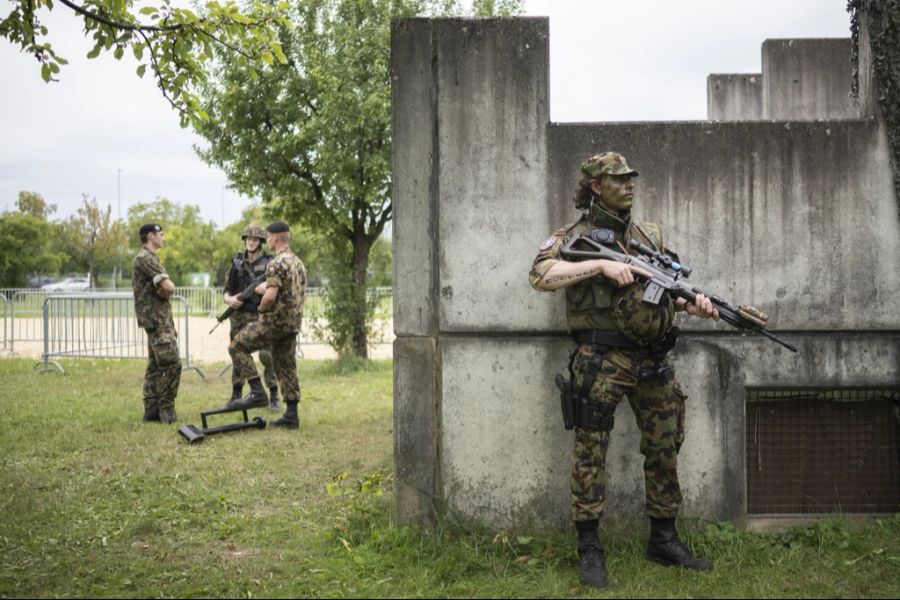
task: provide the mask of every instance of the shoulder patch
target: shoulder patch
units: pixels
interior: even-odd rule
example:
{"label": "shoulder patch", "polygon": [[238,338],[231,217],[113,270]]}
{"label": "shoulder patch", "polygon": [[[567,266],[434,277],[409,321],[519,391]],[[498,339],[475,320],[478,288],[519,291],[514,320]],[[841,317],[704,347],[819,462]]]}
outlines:
{"label": "shoulder patch", "polygon": [[544,251],[547,250],[552,247],[556,240],[556,238],[551,236],[551,237],[544,241],[540,246],[540,251]]}

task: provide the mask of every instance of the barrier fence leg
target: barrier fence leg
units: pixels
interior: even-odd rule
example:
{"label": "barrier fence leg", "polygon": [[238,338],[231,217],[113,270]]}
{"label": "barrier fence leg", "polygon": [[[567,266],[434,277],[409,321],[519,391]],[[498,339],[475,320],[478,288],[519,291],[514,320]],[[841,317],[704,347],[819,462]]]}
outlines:
{"label": "barrier fence leg", "polygon": [[43,341],[44,351],[42,355],[42,361],[36,363],[33,367],[40,375],[51,370],[50,364],[61,372],[65,372],[58,362],[49,360],[49,297],[44,301],[42,309]]}
{"label": "barrier fence leg", "polygon": [[185,361],[181,372],[192,370],[197,372],[206,383],[207,379],[199,367],[191,364],[190,358],[189,321],[189,305],[186,299],[182,298],[184,305],[184,325],[185,347]]}

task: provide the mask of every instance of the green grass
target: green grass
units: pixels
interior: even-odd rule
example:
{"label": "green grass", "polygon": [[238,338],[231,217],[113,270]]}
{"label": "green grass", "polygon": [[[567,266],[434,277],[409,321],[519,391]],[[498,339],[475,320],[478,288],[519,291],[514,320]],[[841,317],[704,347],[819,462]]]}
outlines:
{"label": "green grass", "polygon": [[[661,568],[642,559],[647,525],[603,531],[612,586],[604,592],[579,587],[573,535],[486,530],[446,517],[434,532],[394,526],[391,520],[392,457],[391,362],[377,362],[368,366],[300,361],[302,431],[254,430],[215,436],[189,447],[171,426],[140,423],[142,361],[64,360],[65,373],[34,374],[28,360],[7,359],[0,362],[0,596],[35,597],[84,596],[120,597],[347,597],[897,597],[900,590],[900,517],[859,524],[831,520],[783,534],[762,535],[736,531],[726,523],[681,528],[692,547],[715,562],[712,575]],[[177,404],[180,424],[199,423],[199,411],[219,405],[230,393],[229,381],[212,377],[209,384],[190,372],[184,374]]]}

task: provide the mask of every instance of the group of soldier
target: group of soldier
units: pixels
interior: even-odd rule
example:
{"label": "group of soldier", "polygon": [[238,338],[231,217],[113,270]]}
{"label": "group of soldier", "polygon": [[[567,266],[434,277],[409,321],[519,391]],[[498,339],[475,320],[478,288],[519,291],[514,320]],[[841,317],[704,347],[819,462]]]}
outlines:
{"label": "group of soldier", "polygon": [[[616,407],[624,399],[630,404],[641,433],[640,451],[644,456],[646,508],[650,521],[650,537],[645,556],[658,564],[710,571],[710,561],[694,556],[679,537],[674,523],[682,501],[677,472],[677,456],[684,437],[685,397],[666,353],[673,347],[678,328],[672,327],[676,311],[706,319],[720,317],[712,302],[701,294],[693,303],[664,294],[658,303],[642,302],[644,287],[638,282],[649,274],[629,264],[601,259],[574,262],[561,256],[560,250],[573,236],[601,229],[616,248],[628,254],[631,239],[677,258],[664,242],[660,226],[638,222],[631,216],[637,174],[618,153],[607,152],[590,157],[581,166],[582,175],[573,200],[582,213],[578,220],[557,230],[540,247],[529,274],[530,285],[542,292],[565,288],[567,325],[577,345],[570,359],[571,382],[583,406],[576,424],[571,479],[573,518],[577,532],[581,582],[592,587],[606,587],[607,575],[604,550],[598,534],[605,503],[606,457]],[[225,290],[225,302],[236,311],[232,318],[230,351],[233,367],[233,393],[227,405],[242,408],[278,406],[275,376],[288,409],[274,424],[294,429],[298,428],[297,406],[300,396],[295,363],[295,342],[302,316],[306,272],[302,262],[289,250],[289,226],[276,220],[266,233],[253,224],[244,230],[245,249],[233,259]],[[155,254],[165,240],[160,225],[148,224],[140,229],[143,246],[134,263],[134,289],[139,325],[147,330],[150,356],[144,384],[144,420],[169,423],[175,420],[174,402],[180,374],[177,342],[168,299],[175,289]],[[250,354],[257,350],[267,370],[268,398]],[[237,295],[249,285],[258,285],[249,299],[242,301]],[[264,239],[275,253],[274,259],[260,249]],[[249,382],[250,394],[241,398],[243,380]]]}
{"label": "group of soldier", "polygon": [[[299,429],[300,388],[296,367],[296,339],[301,327],[307,274],[304,264],[290,249],[290,228],[284,221],[274,221],[266,229],[251,223],[242,233],[244,248],[233,259],[228,272],[223,299],[232,310],[229,351],[232,362],[232,394],[225,407],[236,409],[263,408],[279,411],[278,390],[280,386],[285,406],[285,414],[271,422],[273,426],[294,430]],[[175,292],[175,285],[161,264],[157,252],[165,243],[165,233],[161,225],[149,222],[139,229],[142,247],[134,260],[132,279],[138,325],[145,330],[148,342],[148,361],[143,384],[144,421],[170,424],[176,422],[175,401],[180,383],[181,367],[177,337],[169,299]],[[252,356],[257,350],[265,369],[267,396]],[[249,394],[242,397],[243,381],[249,384]],[[262,245],[267,243],[274,256],[263,251]]]}

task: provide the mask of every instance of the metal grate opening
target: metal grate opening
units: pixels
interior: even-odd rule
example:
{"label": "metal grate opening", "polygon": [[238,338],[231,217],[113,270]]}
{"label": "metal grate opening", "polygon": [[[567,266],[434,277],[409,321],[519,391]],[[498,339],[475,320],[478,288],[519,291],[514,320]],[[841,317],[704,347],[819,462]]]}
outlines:
{"label": "metal grate opening", "polygon": [[798,390],[749,389],[746,410],[747,506],[749,515],[779,514],[896,513],[900,508],[900,425],[900,388],[882,389],[816,389]]}

